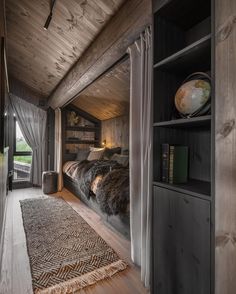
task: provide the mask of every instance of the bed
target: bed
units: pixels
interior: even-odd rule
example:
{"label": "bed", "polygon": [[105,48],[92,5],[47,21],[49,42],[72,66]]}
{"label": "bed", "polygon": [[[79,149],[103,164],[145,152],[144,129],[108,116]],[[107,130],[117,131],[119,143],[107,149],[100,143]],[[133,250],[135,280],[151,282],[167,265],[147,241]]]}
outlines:
{"label": "bed", "polygon": [[114,228],[128,238],[130,238],[130,234],[129,189],[129,170],[128,166],[120,163],[116,160],[116,156],[114,156],[110,159],[96,159],[90,158],[90,159],[70,161],[65,163],[63,167],[63,172],[64,186],[87,205],[98,213],[106,224],[112,228]]}

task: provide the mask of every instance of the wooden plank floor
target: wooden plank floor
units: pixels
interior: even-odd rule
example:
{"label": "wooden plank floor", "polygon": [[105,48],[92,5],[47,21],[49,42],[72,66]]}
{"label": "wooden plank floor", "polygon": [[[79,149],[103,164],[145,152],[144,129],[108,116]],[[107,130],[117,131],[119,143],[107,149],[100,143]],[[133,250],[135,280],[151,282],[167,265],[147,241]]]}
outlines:
{"label": "wooden plank floor", "polygon": [[[29,188],[14,191],[9,193],[7,199],[6,225],[5,230],[5,236],[3,254],[3,260],[0,285],[0,294],[32,294],[31,275],[22,220],[19,200],[27,198],[39,197],[43,195],[42,190],[35,188]],[[117,274],[111,278],[88,287],[78,292],[84,294],[130,294],[149,293],[143,286],[140,280],[140,270],[132,264],[130,257],[130,242],[124,238],[121,234],[115,232],[104,225],[100,217],[93,211],[85,205],[71,193],[64,189],[61,193],[49,197],[56,197],[61,196],[81,215],[120,256],[124,260],[129,263],[129,269]]]}

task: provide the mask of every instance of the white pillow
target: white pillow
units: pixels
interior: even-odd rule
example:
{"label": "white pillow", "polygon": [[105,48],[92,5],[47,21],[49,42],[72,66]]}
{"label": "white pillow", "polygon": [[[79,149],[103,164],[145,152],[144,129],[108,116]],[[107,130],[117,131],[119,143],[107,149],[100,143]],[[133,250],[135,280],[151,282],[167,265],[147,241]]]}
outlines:
{"label": "white pillow", "polygon": [[90,151],[89,156],[88,154],[87,160],[91,161],[92,160],[98,160],[102,159],[103,154],[105,149],[103,148],[104,149],[94,151]]}
{"label": "white pillow", "polygon": [[89,150],[92,151],[100,151],[106,149],[103,147],[91,147],[90,145]]}

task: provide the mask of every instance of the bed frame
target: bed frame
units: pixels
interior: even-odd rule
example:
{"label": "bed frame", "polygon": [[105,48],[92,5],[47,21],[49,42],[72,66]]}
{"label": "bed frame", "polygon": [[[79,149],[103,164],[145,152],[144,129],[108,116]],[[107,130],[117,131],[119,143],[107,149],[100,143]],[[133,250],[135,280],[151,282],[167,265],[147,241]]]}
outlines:
{"label": "bed frame", "polygon": [[80,190],[78,183],[77,183],[71,178],[65,174],[63,174],[64,186],[67,189],[71,192],[88,206],[101,216],[102,219],[104,223],[112,229],[114,230],[114,229],[121,233],[123,235],[128,239],[130,239],[130,216],[127,214],[112,215],[110,216],[103,212],[101,210],[95,198],[92,197],[88,200]]}

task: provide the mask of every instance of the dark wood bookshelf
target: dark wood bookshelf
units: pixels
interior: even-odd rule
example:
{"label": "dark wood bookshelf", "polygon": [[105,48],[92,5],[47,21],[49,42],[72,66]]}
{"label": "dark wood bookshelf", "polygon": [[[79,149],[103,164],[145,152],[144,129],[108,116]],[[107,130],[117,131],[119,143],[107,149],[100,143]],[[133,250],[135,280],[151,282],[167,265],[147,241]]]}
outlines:
{"label": "dark wood bookshelf", "polygon": [[158,122],[153,124],[154,127],[185,127],[202,126],[209,125],[210,127],[211,121],[211,115],[206,115],[204,116],[188,118],[173,119],[173,120]]}
{"label": "dark wood bookshelf", "polygon": [[[165,294],[174,292],[195,294],[202,293],[211,294],[211,248],[212,244],[211,231],[211,207],[213,199],[212,134],[214,110],[203,116],[187,118],[178,118],[174,100],[176,92],[190,74],[202,72],[214,77],[212,40],[214,35],[212,31],[212,5],[211,0],[153,0],[153,134],[153,182],[152,241],[152,278],[151,293]],[[162,181],[162,172],[163,144],[188,146],[188,181],[183,184],[171,184]],[[188,252],[199,258],[199,262],[195,263],[187,256]],[[214,106],[214,80],[212,80],[212,86],[211,101]],[[168,179],[169,171],[165,169],[165,175]],[[163,163],[168,164],[168,160]]]}

